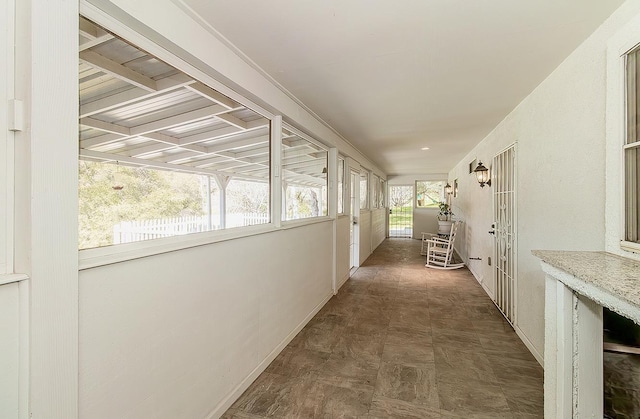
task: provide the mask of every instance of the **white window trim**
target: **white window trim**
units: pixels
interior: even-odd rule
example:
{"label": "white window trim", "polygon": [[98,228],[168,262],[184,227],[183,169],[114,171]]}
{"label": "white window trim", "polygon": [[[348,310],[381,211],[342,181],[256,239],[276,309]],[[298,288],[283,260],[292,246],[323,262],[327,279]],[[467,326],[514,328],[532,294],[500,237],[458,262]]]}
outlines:
{"label": "white window trim", "polygon": [[[89,249],[78,250],[79,269],[83,270],[97,267],[205,245],[288,229],[301,227],[331,220],[328,216],[313,217],[279,222],[281,209],[272,212],[272,221],[266,224],[183,235]],[[281,117],[272,113],[210,76],[216,72],[211,68],[200,69],[207,64],[199,62],[193,65],[154,42],[146,35],[136,31],[98,7],[83,0],[80,4],[80,13],[84,16],[167,63],[186,73],[263,116],[271,121],[272,127],[280,125]],[[306,134],[290,125],[286,125],[288,129],[328,151],[330,147],[323,143],[310,137]],[[272,181],[281,171],[279,166],[273,172],[271,188],[281,188],[280,179],[276,182]],[[278,151],[281,147],[274,147],[274,143],[282,141],[280,135],[271,135],[272,149]],[[189,54],[182,50],[184,56]]]}
{"label": "white window trim", "polygon": [[609,39],[607,47],[606,141],[605,235],[605,250],[615,254],[640,259],[640,244],[628,242],[621,239],[625,236],[624,215],[625,206],[624,199],[624,159],[623,150],[626,142],[625,63],[625,55],[640,43],[640,15],[637,15]]}

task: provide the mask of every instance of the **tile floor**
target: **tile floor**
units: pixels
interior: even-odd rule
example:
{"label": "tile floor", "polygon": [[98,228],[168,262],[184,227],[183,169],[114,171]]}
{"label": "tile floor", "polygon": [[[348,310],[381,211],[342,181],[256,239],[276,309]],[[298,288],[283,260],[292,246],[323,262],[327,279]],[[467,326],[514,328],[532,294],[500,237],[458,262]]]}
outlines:
{"label": "tile floor", "polygon": [[420,241],[408,239],[387,239],[341,289],[295,338],[225,414],[227,418],[543,418],[543,370],[498,311],[468,270],[441,271],[426,269],[419,253]]}

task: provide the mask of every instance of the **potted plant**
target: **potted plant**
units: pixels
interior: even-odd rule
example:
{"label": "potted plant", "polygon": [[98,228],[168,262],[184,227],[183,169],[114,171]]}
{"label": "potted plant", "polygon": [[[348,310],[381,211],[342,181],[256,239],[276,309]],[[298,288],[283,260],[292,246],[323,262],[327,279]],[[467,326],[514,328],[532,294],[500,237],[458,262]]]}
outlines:
{"label": "potted plant", "polygon": [[439,202],[438,205],[440,211],[438,215],[438,222],[439,226],[438,230],[438,234],[449,234],[451,230],[451,226],[453,222],[450,218],[454,215],[451,209],[449,204],[445,202]]}

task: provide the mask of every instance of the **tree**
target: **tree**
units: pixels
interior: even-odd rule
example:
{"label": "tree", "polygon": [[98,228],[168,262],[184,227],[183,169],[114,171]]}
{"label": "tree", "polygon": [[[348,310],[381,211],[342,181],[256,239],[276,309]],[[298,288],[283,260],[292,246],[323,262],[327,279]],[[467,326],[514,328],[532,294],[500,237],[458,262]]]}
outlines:
{"label": "tree", "polygon": [[[79,249],[103,246],[113,244],[113,226],[123,221],[143,220],[184,216],[203,215],[203,199],[199,175],[181,173],[143,168],[130,168],[107,163],[79,161]],[[124,186],[121,190],[113,190],[115,172]]]}
{"label": "tree", "polygon": [[409,205],[413,199],[413,187],[409,186],[389,186],[389,200],[391,207],[403,207]]}

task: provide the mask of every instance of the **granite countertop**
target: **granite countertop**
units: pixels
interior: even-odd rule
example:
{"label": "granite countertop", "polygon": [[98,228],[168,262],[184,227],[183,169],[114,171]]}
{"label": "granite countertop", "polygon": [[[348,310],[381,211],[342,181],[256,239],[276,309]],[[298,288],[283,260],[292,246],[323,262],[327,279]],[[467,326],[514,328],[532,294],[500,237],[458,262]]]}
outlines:
{"label": "granite countertop", "polygon": [[561,251],[533,250],[532,254],[547,264],[567,273],[576,278],[579,282],[568,281],[561,278],[556,278],[576,291],[613,310],[634,320],[640,324],[640,261],[619,256],[606,252],[584,251]]}

